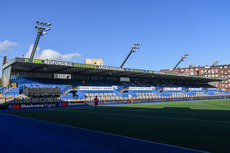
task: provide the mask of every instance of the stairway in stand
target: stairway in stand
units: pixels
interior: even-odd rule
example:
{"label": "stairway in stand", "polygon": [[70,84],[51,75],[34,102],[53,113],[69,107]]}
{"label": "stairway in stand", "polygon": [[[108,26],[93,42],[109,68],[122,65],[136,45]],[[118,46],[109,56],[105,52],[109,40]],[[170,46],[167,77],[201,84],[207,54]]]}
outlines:
{"label": "stairway in stand", "polygon": [[1,96],[5,93],[12,89],[13,88],[15,87],[11,87],[2,93],[0,95]]}
{"label": "stairway in stand", "polygon": [[76,89],[74,85],[71,84],[68,80],[64,80],[67,84],[72,86],[72,89],[68,89],[65,93],[62,94],[65,95],[66,94],[73,89]]}

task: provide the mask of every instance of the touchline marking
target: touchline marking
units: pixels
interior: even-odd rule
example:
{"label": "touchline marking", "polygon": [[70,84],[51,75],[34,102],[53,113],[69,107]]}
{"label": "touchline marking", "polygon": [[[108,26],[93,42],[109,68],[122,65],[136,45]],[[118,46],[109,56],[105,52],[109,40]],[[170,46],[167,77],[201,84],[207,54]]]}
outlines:
{"label": "touchline marking", "polygon": [[151,118],[161,119],[176,120],[192,121],[204,122],[217,123],[221,123],[230,124],[230,121],[216,121],[210,120],[194,119],[184,118],[168,117],[152,116],[141,115],[137,115],[123,114],[106,113],[91,112],[77,111],[59,110],[56,110],[46,109],[49,111],[56,111],[69,112],[73,112],[88,113],[95,114],[108,115],[119,116],[126,117],[124,116],[135,117]]}
{"label": "touchline marking", "polygon": [[119,135],[111,133],[101,132],[103,131],[98,131],[90,129],[82,128],[69,125],[62,124],[48,121],[36,119],[22,116],[11,114],[5,113],[1,113],[4,114],[11,116],[15,116],[21,118],[30,119],[28,120],[33,120],[37,121],[44,122],[51,124],[55,124],[56,125],[68,127],[72,128],[79,129],[92,132],[99,133],[106,135],[115,136],[123,138],[126,138],[132,140],[141,141],[154,144],[158,144],[167,146],[172,147],[184,149],[189,150],[202,152],[200,153],[210,153],[206,151],[203,151],[195,149],[187,148],[179,146],[167,144],[162,143],[158,142],[154,142],[142,139],[134,138],[132,137]]}

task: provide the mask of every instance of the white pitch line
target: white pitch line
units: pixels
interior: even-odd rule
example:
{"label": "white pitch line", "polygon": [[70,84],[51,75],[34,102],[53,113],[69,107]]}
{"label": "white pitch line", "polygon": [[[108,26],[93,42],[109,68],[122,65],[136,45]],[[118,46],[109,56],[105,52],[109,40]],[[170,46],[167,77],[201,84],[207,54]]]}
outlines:
{"label": "white pitch line", "polygon": [[124,116],[135,117],[151,118],[160,119],[176,120],[191,121],[205,122],[216,123],[221,123],[230,124],[230,121],[219,121],[209,120],[197,119],[185,118],[169,117],[153,116],[142,115],[138,115],[122,114],[106,113],[92,112],[78,111],[74,111],[60,110],[54,109],[56,110],[52,109],[45,109],[51,111],[56,111],[71,112],[89,113],[94,114],[106,115],[119,116],[126,117]]}

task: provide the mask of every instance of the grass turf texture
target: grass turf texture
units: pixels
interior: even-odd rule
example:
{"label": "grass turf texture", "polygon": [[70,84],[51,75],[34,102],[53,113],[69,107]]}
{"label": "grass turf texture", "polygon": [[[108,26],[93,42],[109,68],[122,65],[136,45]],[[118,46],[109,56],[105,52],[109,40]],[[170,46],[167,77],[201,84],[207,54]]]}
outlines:
{"label": "grass turf texture", "polygon": [[6,113],[52,122],[99,131],[125,136],[157,142],[174,145],[212,152],[230,152],[230,100],[211,100],[207,101],[198,101],[182,102],[160,103],[139,104],[127,105],[118,105],[99,107],[96,109],[93,107],[45,109],[29,110],[6,111]]}

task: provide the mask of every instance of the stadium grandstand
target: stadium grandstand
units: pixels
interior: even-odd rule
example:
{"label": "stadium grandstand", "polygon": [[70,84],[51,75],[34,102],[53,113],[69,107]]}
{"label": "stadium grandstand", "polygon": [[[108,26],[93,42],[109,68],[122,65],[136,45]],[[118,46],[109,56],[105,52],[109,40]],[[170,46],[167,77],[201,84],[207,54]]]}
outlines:
{"label": "stadium grandstand", "polygon": [[184,74],[179,74],[167,72],[160,72],[156,71],[126,68],[98,65],[94,65],[51,60],[35,59],[16,57],[9,61],[3,61],[2,72],[2,80],[3,86],[0,90],[0,102],[5,106],[11,103],[33,103],[56,102],[82,102],[85,104],[92,104],[93,98],[98,95],[101,104],[133,103],[142,102],[165,101],[187,100],[200,99],[206,99],[229,98],[229,93],[218,88],[217,87],[219,82],[223,80],[222,78],[218,78],[195,76]]}

